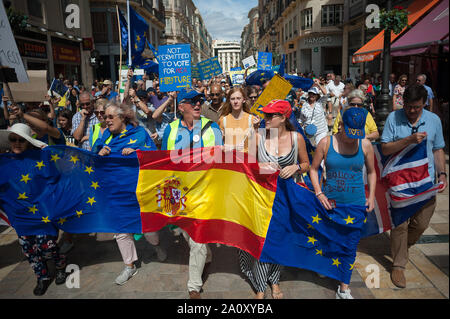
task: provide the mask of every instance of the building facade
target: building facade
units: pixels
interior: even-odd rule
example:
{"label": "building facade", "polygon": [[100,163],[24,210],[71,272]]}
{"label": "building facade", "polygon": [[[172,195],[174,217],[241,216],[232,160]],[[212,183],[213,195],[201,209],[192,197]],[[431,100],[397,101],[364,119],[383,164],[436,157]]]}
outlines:
{"label": "building facade", "polygon": [[165,12],[165,36],[164,38],[165,44],[174,44],[185,43],[191,45],[191,52],[192,64],[195,64],[212,56],[212,52],[211,48],[212,44],[212,39],[207,30],[202,17],[199,11],[194,4],[192,0],[164,0]]}
{"label": "building facade", "polygon": [[[100,63],[99,67],[95,69],[95,77],[98,79],[111,79],[113,82],[118,80],[118,71],[120,67],[120,52],[121,48],[119,42],[120,33],[116,5],[117,4],[119,9],[126,18],[126,0],[119,0],[115,1],[105,0],[90,0],[90,11],[95,49],[99,51],[100,55]],[[140,15],[145,19],[149,26],[148,35],[148,41],[157,49],[160,44],[164,29],[164,6],[162,0],[130,0],[130,6]],[[127,57],[126,52],[122,52],[122,65],[127,65]],[[143,52],[150,57],[150,53],[148,50]]]}
{"label": "building facade", "polygon": [[213,40],[213,56],[217,56],[219,62],[222,67],[223,72],[229,72],[232,68],[241,67],[241,46],[239,42],[219,40]]}
{"label": "building facade", "polygon": [[[25,67],[29,70],[48,70],[47,77],[49,82],[52,78],[61,76],[74,80],[80,81],[84,84],[90,84],[93,80],[93,70],[90,64],[90,52],[89,39],[92,39],[92,33],[89,5],[88,0],[62,0],[58,1],[52,0],[13,0],[8,2],[15,12],[28,16],[28,25],[23,29],[12,30]],[[73,19],[69,16],[72,12],[68,6],[72,4],[79,9],[79,20]]]}
{"label": "building facade", "polygon": [[301,72],[306,73],[313,72],[317,75],[328,72],[334,72],[341,75],[342,69],[342,25],[344,17],[344,0],[330,0],[326,1],[308,0],[259,0],[260,31],[258,50],[263,51],[268,50],[272,52],[274,57],[274,64],[280,64],[282,55],[286,54],[286,70],[291,73]]}
{"label": "building facade", "polygon": [[258,48],[257,48],[259,36],[259,14],[258,7],[255,7],[250,10],[248,14],[249,22],[244,28],[241,34],[241,55],[242,59],[243,59],[251,55],[256,55]]}

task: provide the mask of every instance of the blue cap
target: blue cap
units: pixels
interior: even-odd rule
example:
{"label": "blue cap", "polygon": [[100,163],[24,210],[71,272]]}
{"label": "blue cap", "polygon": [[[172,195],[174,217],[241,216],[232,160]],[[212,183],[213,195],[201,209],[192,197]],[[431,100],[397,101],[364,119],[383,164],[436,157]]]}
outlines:
{"label": "blue cap", "polygon": [[365,136],[365,126],[367,114],[367,110],[361,108],[353,107],[344,111],[342,118],[344,125],[346,135],[350,138],[357,139],[363,139]]}
{"label": "blue cap", "polygon": [[199,92],[195,90],[190,87],[186,88],[184,88],[178,93],[177,98],[177,102],[179,103],[183,100],[187,99],[190,100],[198,96],[200,96],[205,97],[203,93],[199,93]]}

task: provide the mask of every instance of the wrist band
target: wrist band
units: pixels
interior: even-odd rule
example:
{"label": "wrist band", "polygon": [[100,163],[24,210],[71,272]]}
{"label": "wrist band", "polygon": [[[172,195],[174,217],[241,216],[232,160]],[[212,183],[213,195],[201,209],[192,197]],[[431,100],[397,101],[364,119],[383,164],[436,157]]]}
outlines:
{"label": "wrist band", "polygon": [[320,192],[316,194],[316,198],[317,197],[323,194],[323,192]]}

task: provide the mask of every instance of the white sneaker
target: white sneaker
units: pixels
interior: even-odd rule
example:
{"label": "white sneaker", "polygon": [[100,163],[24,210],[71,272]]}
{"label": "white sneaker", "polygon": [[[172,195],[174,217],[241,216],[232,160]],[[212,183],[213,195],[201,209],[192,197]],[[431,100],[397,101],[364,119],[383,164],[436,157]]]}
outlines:
{"label": "white sneaker", "polygon": [[63,243],[60,248],[59,252],[62,254],[67,254],[74,246],[73,242],[63,241]]}
{"label": "white sneaker", "polygon": [[138,273],[136,266],[133,266],[133,268],[129,268],[127,265],[124,270],[121,273],[115,280],[115,283],[119,285],[123,285],[125,283],[132,277]]}
{"label": "white sneaker", "polygon": [[164,248],[160,246],[153,246],[157,254],[157,257],[158,261],[163,262],[167,259],[167,254]]}
{"label": "white sneaker", "polygon": [[352,290],[348,289],[342,292],[340,291],[340,287],[339,285],[336,294],[336,299],[354,299],[351,295],[351,291]]}

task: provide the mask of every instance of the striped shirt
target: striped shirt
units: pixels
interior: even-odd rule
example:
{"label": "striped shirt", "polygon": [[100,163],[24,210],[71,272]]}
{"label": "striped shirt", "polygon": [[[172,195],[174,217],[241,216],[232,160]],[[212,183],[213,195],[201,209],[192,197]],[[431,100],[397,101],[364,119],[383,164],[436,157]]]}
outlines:
{"label": "striped shirt", "polygon": [[296,164],[297,162],[298,147],[297,144],[297,136],[295,132],[291,132],[291,136],[293,141],[293,144],[291,150],[288,154],[278,157],[271,154],[267,151],[265,144],[266,138],[265,134],[262,135],[259,141],[258,150],[258,162],[263,163],[271,162],[278,163],[281,168],[291,165]]}
{"label": "striped shirt", "polygon": [[[88,120],[87,118],[84,124],[83,136],[89,136],[92,131],[92,127],[99,122],[95,114],[92,114]],[[81,123],[81,119],[82,117],[80,112],[77,112],[74,116],[72,120],[72,129],[71,133],[73,136],[73,134],[80,124]],[[91,147],[89,143],[89,140],[85,140],[81,145],[78,146],[82,148],[82,149],[91,150]]]}
{"label": "striped shirt", "polygon": [[302,108],[301,107],[300,121],[299,121],[304,130],[308,124],[313,124],[317,127],[317,131],[314,138],[316,145],[318,144],[320,140],[328,134],[328,127],[324,112],[322,105],[318,102],[316,102],[314,107],[311,107],[308,102],[305,102]]}

